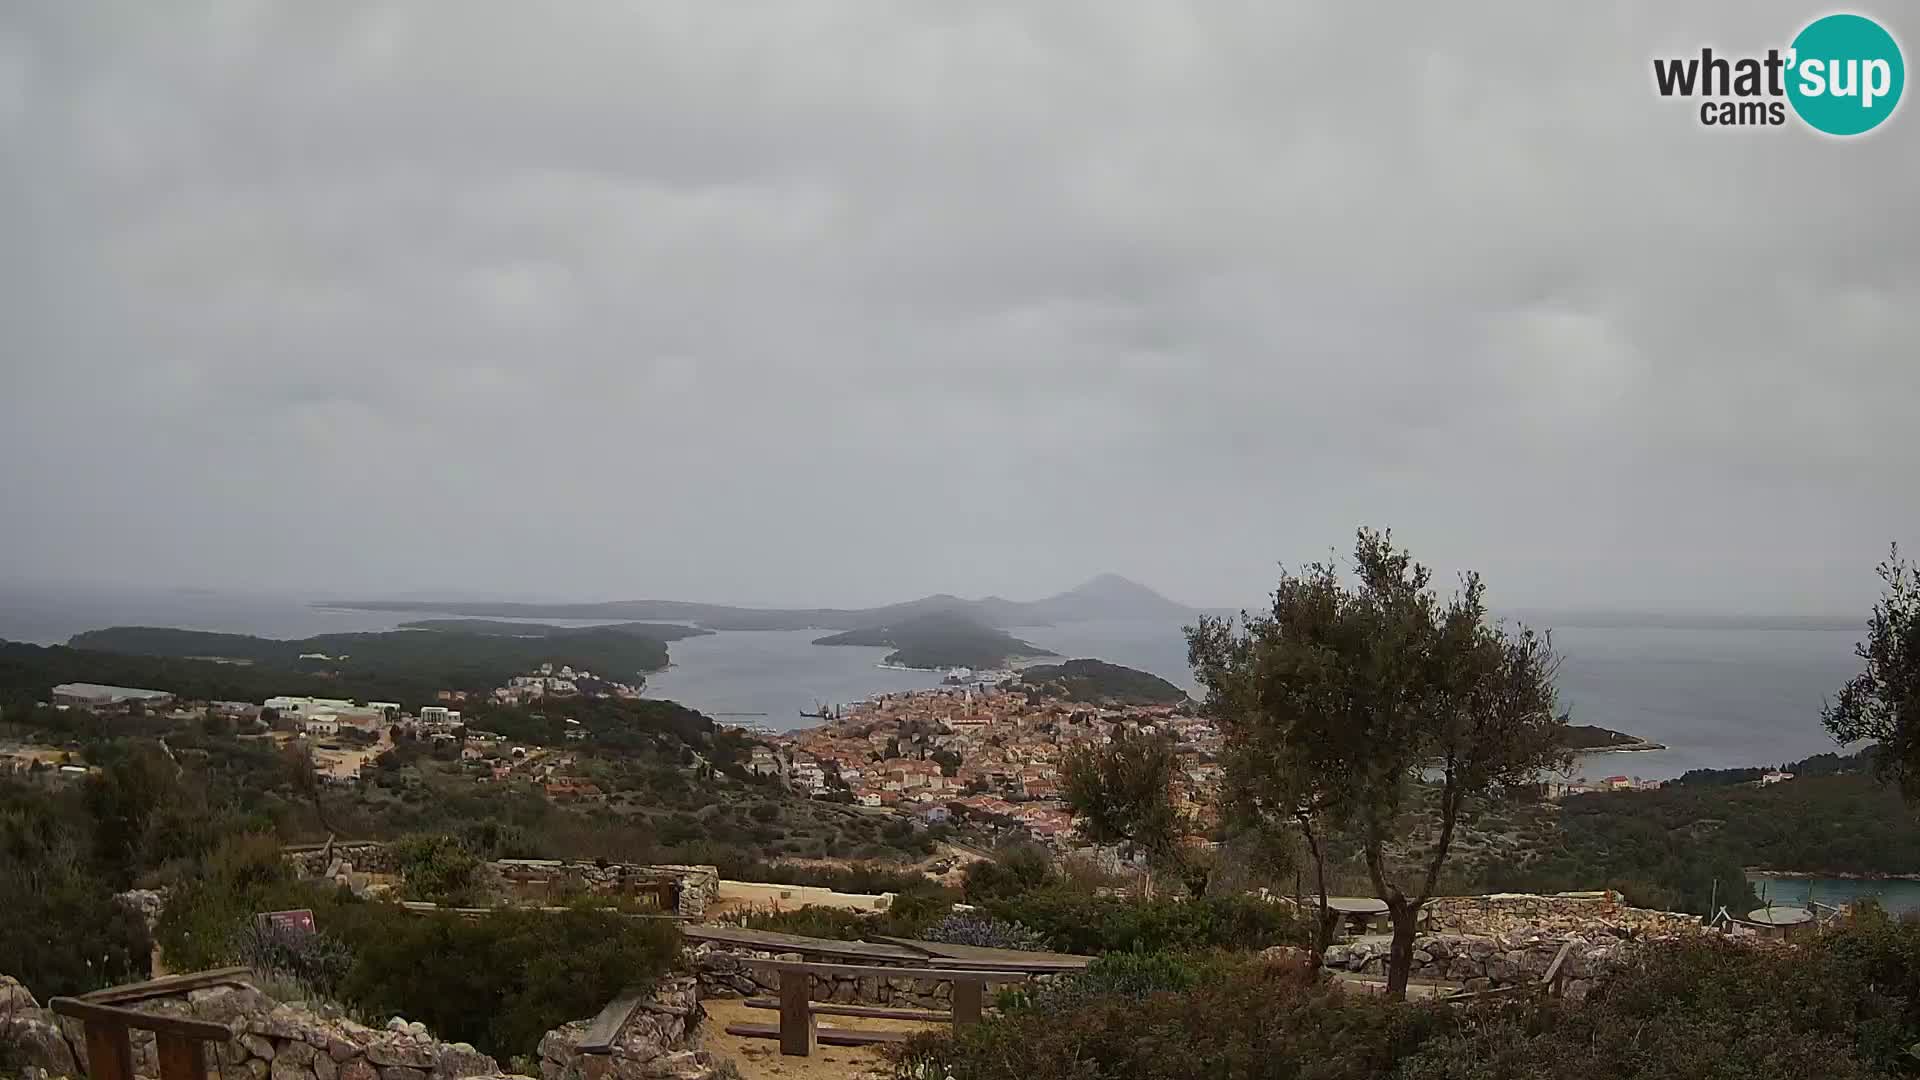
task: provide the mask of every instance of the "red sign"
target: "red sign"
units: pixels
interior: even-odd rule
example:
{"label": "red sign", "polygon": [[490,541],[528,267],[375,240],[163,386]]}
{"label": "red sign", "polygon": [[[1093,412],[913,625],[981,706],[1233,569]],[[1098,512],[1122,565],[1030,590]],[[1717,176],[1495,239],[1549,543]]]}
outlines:
{"label": "red sign", "polygon": [[256,923],[263,929],[271,929],[293,934],[310,934],[316,931],[313,913],[309,908],[285,911],[271,912],[256,915]]}

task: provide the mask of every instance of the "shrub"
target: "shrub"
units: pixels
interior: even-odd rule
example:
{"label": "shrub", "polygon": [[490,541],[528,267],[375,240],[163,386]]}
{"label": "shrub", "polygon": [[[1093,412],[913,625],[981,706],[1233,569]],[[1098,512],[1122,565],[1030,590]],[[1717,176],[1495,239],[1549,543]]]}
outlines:
{"label": "shrub", "polygon": [[1047,947],[1046,938],[1024,926],[977,914],[950,912],[943,919],[926,927],[919,936],[929,941],[988,948],[1031,951],[1044,951]]}
{"label": "shrub", "polygon": [[1053,948],[1069,952],[1095,954],[1116,951],[1198,950],[1212,948],[1257,949],[1279,944],[1304,944],[1309,940],[1306,925],[1280,906],[1249,896],[1214,896],[1190,899],[1168,898],[1142,899],[1090,896],[1059,884],[982,905],[984,911],[997,919],[1023,925],[1045,936]]}
{"label": "shrub", "polygon": [[1582,1004],[1546,1002],[1529,1007],[1476,1009],[1470,1025],[1433,1040],[1402,1065],[1401,1075],[1419,1080],[1494,1080],[1506,1077],[1584,1076],[1598,1078],[1711,1077],[1761,1080],[1784,1076],[1859,1078],[1884,1075],[1904,1054],[1898,1004],[1874,988],[1859,969],[1825,947],[1794,949],[1703,939],[1642,948],[1631,967]]}
{"label": "shrub", "polygon": [[963,894],[968,903],[980,904],[997,899],[1003,899],[1038,890],[1059,883],[1060,877],[1048,852],[1033,845],[1018,845],[1003,850],[992,859],[978,861],[969,865],[964,874]]}
{"label": "shrub", "polygon": [[237,936],[237,960],[257,972],[288,979],[301,989],[303,997],[337,999],[355,958],[353,950],[343,940],[325,931],[301,932],[273,924],[262,925],[250,920]]}
{"label": "shrub", "polygon": [[1102,997],[1140,998],[1159,992],[1186,992],[1203,982],[1203,972],[1220,966],[1207,960],[1198,960],[1188,954],[1161,952],[1115,952],[1099,957],[1082,972],[1035,984],[1025,1003],[1052,1011],[1066,1011]]}
{"label": "shrub", "polygon": [[1099,996],[1065,1009],[1020,1009],[958,1032],[917,1036],[894,1052],[897,1076],[967,1077],[971,1080],[1066,1080],[1092,1076],[1107,1080],[1161,1080],[1166,1077],[1211,1076],[1245,1078],[1310,1076],[1324,1080],[1365,1080],[1391,1075],[1396,1060],[1436,1033],[1458,1027],[1459,1019],[1443,1006],[1394,1004],[1303,984],[1297,975],[1278,976],[1253,965],[1241,965],[1215,980],[1197,983],[1183,992]]}
{"label": "shrub", "polygon": [[861,912],[848,909],[810,905],[782,911],[760,911],[749,913],[742,923],[748,928],[839,940],[860,940],[871,935],[922,937],[929,926],[951,912],[951,903],[929,893],[911,892],[897,895],[892,906],[883,912]]}
{"label": "shrub", "polygon": [[397,841],[391,846],[401,869],[404,895],[412,899],[428,901],[445,906],[476,906],[480,897],[480,858],[461,841],[449,835],[415,834]]}
{"label": "shrub", "polygon": [[[679,933],[669,922],[626,918],[610,912],[582,909],[556,913],[501,909],[473,921],[446,914],[425,917],[402,914],[382,920],[377,941],[355,941],[357,958],[343,988],[345,999],[371,1016],[399,1014],[422,1021],[442,1039],[467,1041],[501,1059],[533,1051],[544,1032],[572,1019],[591,1016],[625,989],[645,987],[672,967],[679,954]],[[398,912],[392,905],[368,904],[363,907]]]}
{"label": "shrub", "polygon": [[1870,920],[1816,944],[1790,948],[1708,938],[1649,944],[1583,1002],[1542,999],[1492,999],[1461,1008],[1421,1002],[1398,1004],[1308,983],[1304,972],[1268,968],[1221,956],[1109,955],[1078,977],[1035,991],[1041,1008],[1014,1008],[972,1030],[915,1038],[896,1057],[901,1075],[960,1076],[985,1080],[1130,1080],[1169,1076],[1397,1078],[1401,1080],[1537,1080],[1574,1076],[1603,1080],[1665,1080],[1670,1077],[1769,1080],[1788,1075],[1860,1080],[1910,1072],[1915,1028],[1912,998],[1920,929]]}

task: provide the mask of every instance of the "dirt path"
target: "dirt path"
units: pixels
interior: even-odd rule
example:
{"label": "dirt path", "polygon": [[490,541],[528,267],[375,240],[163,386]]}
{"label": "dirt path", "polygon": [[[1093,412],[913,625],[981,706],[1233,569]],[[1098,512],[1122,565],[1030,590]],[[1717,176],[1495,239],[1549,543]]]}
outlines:
{"label": "dirt path", "polygon": [[[780,1055],[777,1040],[741,1037],[725,1034],[725,1026],[735,1023],[777,1024],[777,1011],[746,1008],[743,999],[704,999],[701,1003],[709,1016],[699,1039],[703,1047],[734,1060],[745,1080],[865,1080],[890,1076],[890,1068],[880,1047],[851,1047],[821,1046],[809,1057],[788,1057]],[[817,1019],[821,1026],[867,1030],[916,1031],[941,1030],[944,1025],[853,1017],[823,1016]]]}

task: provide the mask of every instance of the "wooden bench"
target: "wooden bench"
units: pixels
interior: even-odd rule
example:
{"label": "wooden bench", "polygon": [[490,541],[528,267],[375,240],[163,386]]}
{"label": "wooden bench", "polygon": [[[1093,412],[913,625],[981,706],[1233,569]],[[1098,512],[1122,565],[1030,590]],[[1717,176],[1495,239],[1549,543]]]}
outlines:
{"label": "wooden bench", "polygon": [[[909,1032],[818,1028],[816,1015],[868,1016],[909,1010],[889,1010],[811,1001],[813,975],[917,979],[952,983],[952,1012],[886,1018],[950,1020],[957,1027],[980,1022],[983,1010],[984,988],[988,982],[1023,982],[1031,976],[1029,972],[1003,969],[928,967],[896,967],[750,959],[747,966],[779,973],[778,1000],[771,1005],[779,1010],[779,1025],[731,1024],[724,1030],[738,1036],[779,1039],[783,1056],[809,1056],[817,1044],[858,1046],[904,1041]],[[767,1007],[750,1001],[749,1007]]]}
{"label": "wooden bench", "polygon": [[[844,1004],[825,1002],[810,1002],[809,1009],[817,1015],[828,1015],[941,1023],[950,1022],[954,1015],[948,1011],[943,1011]],[[746,1007],[754,1009],[776,1010],[782,1007],[776,998],[751,998],[744,1002]]]}

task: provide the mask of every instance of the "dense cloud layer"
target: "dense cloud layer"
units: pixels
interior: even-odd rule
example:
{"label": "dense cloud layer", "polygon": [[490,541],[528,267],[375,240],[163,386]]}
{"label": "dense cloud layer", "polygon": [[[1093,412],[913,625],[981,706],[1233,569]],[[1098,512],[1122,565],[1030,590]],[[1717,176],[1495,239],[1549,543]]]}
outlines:
{"label": "dense cloud layer", "polygon": [[[1652,56],[1781,46],[1816,10],[1788,3],[1407,5],[1391,20],[1377,6],[1279,3],[421,3],[28,3],[0,8],[0,499],[7,508],[0,575],[319,589],[868,604],[933,590],[1032,596],[1112,568],[1195,603],[1250,603],[1285,562],[1321,556],[1363,522],[1389,524],[1436,565],[1483,568],[1504,604],[1804,611],[1858,608],[1888,539],[1920,540],[1920,365],[1920,105],[1851,143],[1790,129],[1711,130],[1652,90]],[[1886,22],[1920,60],[1920,22],[1889,4]]]}

